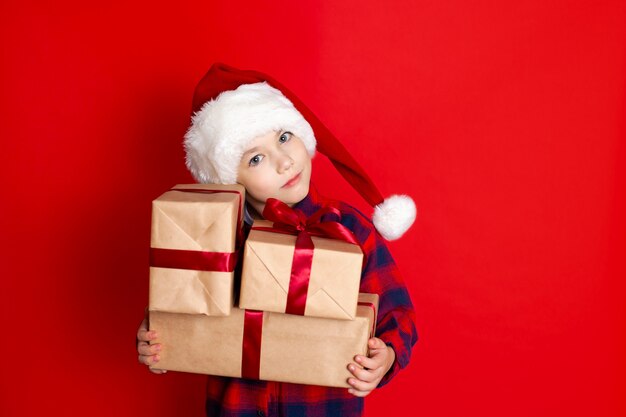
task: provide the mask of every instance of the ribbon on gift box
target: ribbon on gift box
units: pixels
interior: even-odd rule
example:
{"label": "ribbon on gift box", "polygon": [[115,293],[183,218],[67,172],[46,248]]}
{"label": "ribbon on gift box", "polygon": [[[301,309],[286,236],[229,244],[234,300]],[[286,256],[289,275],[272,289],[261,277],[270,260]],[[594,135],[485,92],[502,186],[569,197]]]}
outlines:
{"label": "ribbon on gift box", "polygon": [[263,311],[245,310],[244,317],[244,324],[242,350],[242,378],[253,379],[260,380],[260,361],[263,320]]}
{"label": "ribbon on gift box", "polygon": [[327,214],[334,214],[341,218],[341,214],[338,209],[331,207],[323,207],[308,218],[300,210],[294,209],[277,199],[268,198],[263,213],[264,218],[273,222],[273,227],[253,226],[253,230],[265,231],[289,234],[297,236],[295,245],[285,313],[289,314],[304,315],[306,303],[314,249],[314,245],[311,236],[331,238],[357,245],[359,244],[352,232],[347,227],[336,221],[321,221],[322,217]]}
{"label": "ribbon on gift box", "polygon": [[186,250],[159,248],[150,248],[150,266],[162,268],[183,269],[203,271],[226,272],[230,272],[234,271],[238,257],[238,252],[229,253]]}
{"label": "ribbon on gift box", "polygon": [[239,198],[237,221],[236,248],[235,252],[229,253],[157,248],[150,248],[150,266],[164,268],[196,270],[204,271],[227,272],[233,272],[237,263],[239,255],[239,249],[243,242],[242,215],[242,202],[243,197],[241,192],[233,190],[213,190],[189,188],[173,188],[169,191],[174,191],[194,193],[211,194],[224,193],[237,194]]}
{"label": "ribbon on gift box", "polygon": [[377,318],[377,312],[375,304],[370,302],[358,302],[359,307],[360,306],[364,306],[372,309],[374,316],[372,323],[372,327],[370,331],[370,338],[374,337],[375,335],[376,324]]}
{"label": "ribbon on gift box", "polygon": [[[242,378],[259,380],[260,376],[261,348],[262,342],[262,333],[264,312],[253,310],[245,310],[244,315],[244,322],[242,348],[242,362],[241,374]],[[377,317],[377,313],[375,304],[370,302],[358,302],[358,306],[364,306],[372,309],[373,313],[372,325],[369,338],[374,337]]]}

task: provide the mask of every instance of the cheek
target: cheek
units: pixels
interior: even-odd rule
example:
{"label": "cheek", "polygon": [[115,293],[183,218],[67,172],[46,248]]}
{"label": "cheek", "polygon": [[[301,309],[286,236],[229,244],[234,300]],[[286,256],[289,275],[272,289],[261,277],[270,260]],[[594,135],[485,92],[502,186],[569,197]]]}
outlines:
{"label": "cheek", "polygon": [[304,152],[301,156],[304,162],[303,163],[304,170],[307,174],[310,180],[310,178],[312,167],[312,163],[311,158],[306,150],[304,150]]}
{"label": "cheek", "polygon": [[311,164],[311,157],[305,147],[302,145],[299,150],[298,154],[298,158],[302,161],[303,166],[310,166]]}
{"label": "cheek", "polygon": [[273,190],[264,183],[259,181],[254,182],[251,186],[247,188],[248,192],[255,198],[259,200],[265,200],[273,195]]}
{"label": "cheek", "polygon": [[247,193],[257,200],[264,200],[272,196],[275,192],[275,188],[270,175],[263,169],[251,171],[242,178],[241,183],[246,189]]}

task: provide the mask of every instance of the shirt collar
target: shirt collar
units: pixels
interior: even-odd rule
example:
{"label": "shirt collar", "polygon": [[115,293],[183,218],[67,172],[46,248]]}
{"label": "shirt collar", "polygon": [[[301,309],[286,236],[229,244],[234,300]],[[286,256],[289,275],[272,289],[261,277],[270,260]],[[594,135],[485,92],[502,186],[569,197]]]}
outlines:
{"label": "shirt collar", "polygon": [[249,212],[248,207],[246,203],[244,203],[244,217],[243,219],[246,224],[251,225],[253,224],[254,220]]}

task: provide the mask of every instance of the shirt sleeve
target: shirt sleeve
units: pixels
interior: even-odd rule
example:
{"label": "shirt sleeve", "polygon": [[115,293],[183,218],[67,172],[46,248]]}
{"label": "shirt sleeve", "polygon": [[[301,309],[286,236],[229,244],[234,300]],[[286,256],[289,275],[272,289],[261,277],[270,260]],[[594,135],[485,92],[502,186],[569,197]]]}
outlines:
{"label": "shirt sleeve", "polygon": [[360,288],[361,292],[378,294],[380,298],[376,332],[376,336],[393,348],[396,356],[394,363],[388,372],[379,383],[378,387],[384,386],[403,368],[407,366],[409,362],[413,345],[417,342],[418,337],[415,325],[415,312],[409,294],[399,270],[383,238],[377,233],[369,220],[365,220],[360,226],[369,229],[362,246],[367,260],[362,272]]}

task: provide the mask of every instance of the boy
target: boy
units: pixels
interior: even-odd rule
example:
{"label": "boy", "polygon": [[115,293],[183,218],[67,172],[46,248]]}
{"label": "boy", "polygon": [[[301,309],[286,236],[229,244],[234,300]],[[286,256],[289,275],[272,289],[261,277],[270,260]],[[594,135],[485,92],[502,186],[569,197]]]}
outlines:
{"label": "boy", "polygon": [[[243,71],[216,63],[195,88],[192,125],[185,136],[188,168],[200,183],[241,183],[246,189],[246,225],[251,225],[253,218],[261,218],[267,198],[276,198],[309,216],[323,206],[336,207],[342,216],[327,219],[338,221],[351,230],[361,245],[367,260],[362,272],[360,291],[379,294],[380,300],[376,337],[369,339],[369,357],[357,355],[354,363],[346,364],[353,376],[347,381],[352,388],[344,389],[210,376],[207,387],[206,416],[324,416],[329,415],[362,416],[364,397],[377,387],[384,385],[402,368],[408,364],[411,350],[417,339],[411,301],[397,268],[380,234],[389,239],[398,238],[411,224],[415,217],[415,206],[407,196],[395,196],[378,205],[372,222],[359,211],[343,202],[323,198],[310,186],[311,160],[317,147],[328,156],[339,171],[372,205],[382,201],[380,194],[363,170],[336,139],[298,99],[278,82],[263,74],[252,71]],[[148,331],[145,318],[137,332],[139,362],[148,365],[158,363],[161,345],[147,343],[157,337],[154,331]],[[158,374],[166,371],[152,370]]]}

